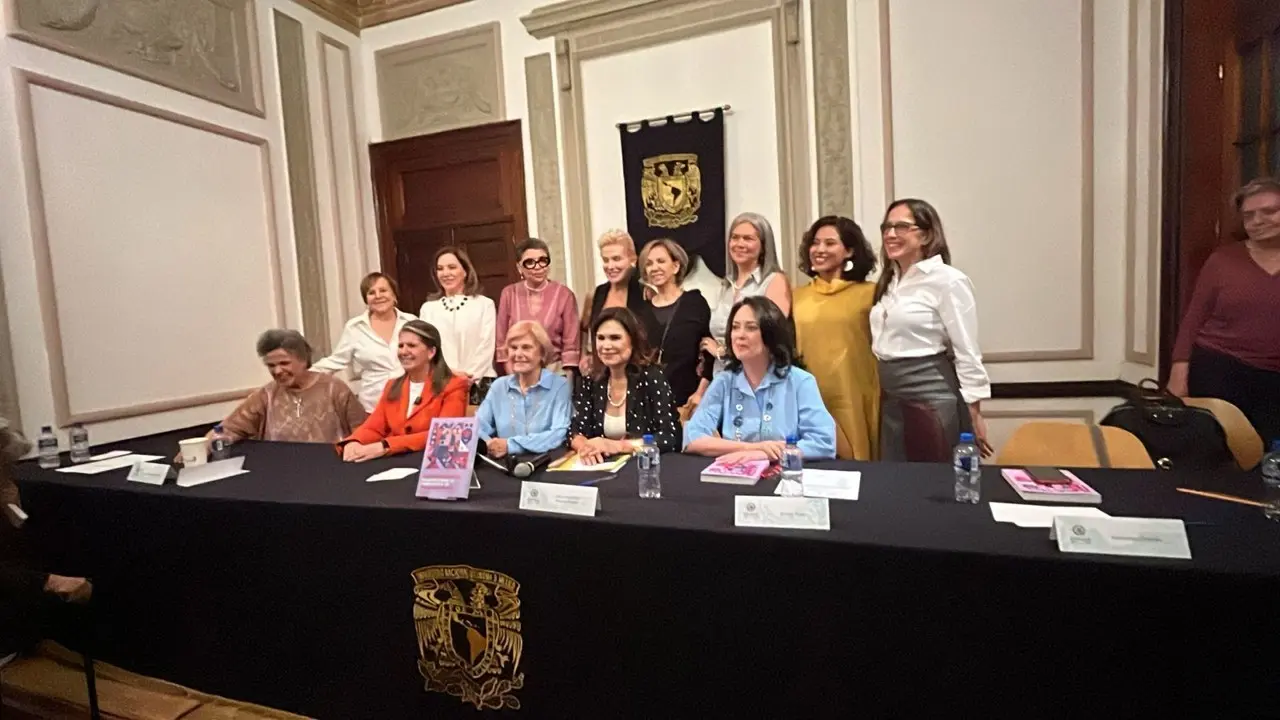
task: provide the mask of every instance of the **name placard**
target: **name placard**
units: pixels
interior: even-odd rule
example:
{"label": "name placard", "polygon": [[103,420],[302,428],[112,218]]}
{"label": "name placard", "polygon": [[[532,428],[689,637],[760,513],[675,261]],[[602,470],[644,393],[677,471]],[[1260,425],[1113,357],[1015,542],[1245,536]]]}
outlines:
{"label": "name placard", "polygon": [[829,500],[826,498],[751,496],[735,496],[735,526],[741,527],[830,531]]}
{"label": "name placard", "polygon": [[127,479],[129,481],[153,485],[163,485],[168,478],[172,476],[172,467],[166,464],[140,461],[133,464]]}
{"label": "name placard", "polygon": [[1050,539],[1055,539],[1061,552],[1125,556],[1188,559],[1192,557],[1184,522],[1177,519],[1161,519],[1110,517],[1085,517],[1061,515],[1055,517]]}
{"label": "name placard", "polygon": [[177,485],[181,487],[192,487],[250,472],[242,468],[245,460],[243,455],[225,460],[211,462],[193,467],[185,467],[178,472]]}
{"label": "name placard", "polygon": [[546,512],[593,517],[601,509],[598,488],[593,486],[569,485],[529,481],[523,481],[521,487],[519,509]]}

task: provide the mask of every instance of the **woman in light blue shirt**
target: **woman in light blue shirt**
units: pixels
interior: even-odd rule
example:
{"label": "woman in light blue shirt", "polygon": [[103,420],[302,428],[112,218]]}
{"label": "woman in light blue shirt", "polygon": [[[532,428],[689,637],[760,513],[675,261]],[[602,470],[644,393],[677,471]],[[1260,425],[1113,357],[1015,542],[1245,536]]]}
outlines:
{"label": "woman in light blue shirt", "polygon": [[797,357],[790,323],[772,300],[759,296],[743,299],[733,307],[728,319],[725,346],[726,371],[715,376],[693,416],[686,425],[684,451],[691,453],[718,457],[730,463],[764,459],[775,461],[781,459],[787,436],[795,436],[799,448],[807,460],[835,458],[835,421],[824,405],[815,378],[796,364]]}
{"label": "woman in light blue shirt", "polygon": [[545,364],[553,355],[550,338],[541,325],[532,321],[523,321],[512,325],[506,336],[507,366],[512,373],[494,380],[476,414],[480,438],[485,441],[488,455],[495,458],[519,454],[548,452],[564,445],[570,425],[572,401],[570,384],[564,377],[546,369]]}

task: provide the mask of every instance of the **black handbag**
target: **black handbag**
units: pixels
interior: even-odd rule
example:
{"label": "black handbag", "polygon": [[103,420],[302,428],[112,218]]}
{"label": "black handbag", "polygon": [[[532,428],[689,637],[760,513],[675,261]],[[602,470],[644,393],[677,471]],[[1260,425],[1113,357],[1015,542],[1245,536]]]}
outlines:
{"label": "black handbag", "polygon": [[1227,443],[1225,432],[1214,415],[1205,409],[1188,406],[1179,398],[1167,392],[1155,380],[1147,379],[1139,384],[1128,401],[1113,408],[1099,424],[1120,428],[1134,435],[1141,441],[1157,468],[1164,470],[1234,471],[1239,469]]}

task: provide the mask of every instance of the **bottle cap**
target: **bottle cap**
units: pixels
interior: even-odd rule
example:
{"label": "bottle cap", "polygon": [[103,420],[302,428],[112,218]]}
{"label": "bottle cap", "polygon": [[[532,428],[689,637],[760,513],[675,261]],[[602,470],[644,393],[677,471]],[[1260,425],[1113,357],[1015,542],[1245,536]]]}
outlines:
{"label": "bottle cap", "polygon": [[50,425],[44,425],[46,426],[42,426],[42,432],[52,432],[52,426]]}
{"label": "bottle cap", "polygon": [[960,441],[964,443],[970,443],[974,442],[975,438],[974,433],[965,432],[960,434]]}
{"label": "bottle cap", "polygon": [[787,445],[794,445],[799,441],[796,435],[792,435],[787,436],[785,441]]}
{"label": "bottle cap", "polygon": [[643,437],[643,442],[646,444],[652,444],[654,440],[654,436],[651,434],[645,434]]}
{"label": "bottle cap", "polygon": [[1274,439],[1271,441],[1270,450],[1272,452],[1280,452],[1280,439]]}

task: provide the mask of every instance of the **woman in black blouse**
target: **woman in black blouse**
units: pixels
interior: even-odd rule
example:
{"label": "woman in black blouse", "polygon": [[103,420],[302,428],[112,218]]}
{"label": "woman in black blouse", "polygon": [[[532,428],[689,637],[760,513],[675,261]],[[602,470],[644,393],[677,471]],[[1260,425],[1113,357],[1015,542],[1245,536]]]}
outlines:
{"label": "woman in black blouse", "polygon": [[651,308],[647,301],[636,267],[637,258],[633,239],[625,230],[613,229],[605,232],[597,241],[606,281],[596,287],[592,295],[584,300],[582,329],[586,336],[579,368],[584,375],[591,373],[594,359],[591,351],[594,341],[594,328],[601,313],[605,308],[626,307],[647,329],[654,323]]}
{"label": "woman in black blouse", "polygon": [[[652,321],[647,327],[648,336],[658,351],[657,364],[662,367],[671,389],[675,407],[683,406],[693,397],[700,398],[709,381],[699,376],[698,363],[703,352],[700,348],[701,339],[710,335],[710,307],[699,290],[682,290],[681,284],[688,269],[688,257],[684,250],[671,239],[656,239],[646,244],[639,255],[639,264],[645,281],[654,292],[649,301],[652,312]],[[707,354],[708,362],[715,361]]]}
{"label": "woman in black blouse", "polygon": [[575,398],[574,416],[570,427],[571,447],[585,464],[597,464],[608,456],[631,452],[645,435],[652,435],[660,452],[679,451],[681,437],[673,407],[671,390],[660,368],[651,363],[652,355],[642,325],[627,308],[607,308],[600,313],[593,326],[594,359],[592,372],[583,378]]}

